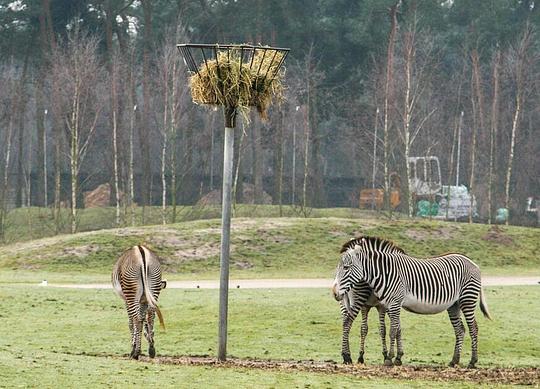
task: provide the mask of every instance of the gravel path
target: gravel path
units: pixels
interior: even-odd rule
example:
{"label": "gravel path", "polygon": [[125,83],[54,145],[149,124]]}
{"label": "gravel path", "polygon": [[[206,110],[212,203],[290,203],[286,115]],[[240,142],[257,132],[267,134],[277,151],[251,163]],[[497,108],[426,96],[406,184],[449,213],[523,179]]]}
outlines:
{"label": "gravel path", "polygon": [[[332,283],[332,279],[245,279],[243,280],[230,280],[229,284],[229,288],[258,289],[287,288],[330,288]],[[540,276],[487,276],[482,278],[482,286],[501,286],[524,285],[540,285]],[[194,289],[198,288],[205,289],[219,289],[219,280],[194,280],[192,281],[169,281],[166,288],[183,289]],[[56,284],[41,282],[43,286],[68,288],[99,289],[107,289],[111,288],[111,284]]]}

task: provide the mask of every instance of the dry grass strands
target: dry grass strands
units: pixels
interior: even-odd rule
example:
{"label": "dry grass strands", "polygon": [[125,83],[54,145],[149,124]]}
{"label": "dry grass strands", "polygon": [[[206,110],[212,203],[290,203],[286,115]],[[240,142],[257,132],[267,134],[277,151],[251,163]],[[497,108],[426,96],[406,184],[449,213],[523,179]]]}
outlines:
{"label": "dry grass strands", "polygon": [[246,59],[242,54],[247,53],[239,48],[218,52],[217,58],[204,62],[199,66],[198,73],[193,74],[190,78],[190,84],[193,101],[198,104],[218,105],[238,108],[243,111],[254,105],[262,118],[266,119],[267,110],[274,98],[282,99],[282,82],[283,72],[278,70],[283,58],[284,54],[276,50],[270,49],[256,49],[253,58]]}

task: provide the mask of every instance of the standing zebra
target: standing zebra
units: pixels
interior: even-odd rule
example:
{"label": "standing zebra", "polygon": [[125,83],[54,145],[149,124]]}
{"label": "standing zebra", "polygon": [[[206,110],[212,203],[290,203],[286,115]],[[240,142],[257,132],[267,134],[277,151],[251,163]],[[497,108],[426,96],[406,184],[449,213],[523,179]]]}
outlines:
{"label": "standing zebra", "polygon": [[[379,329],[384,359],[386,360],[388,356],[386,341],[385,310],[373,292],[372,288],[365,281],[361,281],[353,285],[351,289],[340,302],[340,306],[343,319],[342,332],[342,357],[345,364],[352,364],[349,342],[349,336],[351,327],[359,312],[362,314],[360,349],[358,359],[358,363],[364,363],[365,340],[368,332],[368,315],[371,308],[376,307],[379,314]],[[362,246],[363,250],[370,252],[378,251],[404,253],[402,249],[396,246],[390,241],[381,239],[374,241],[368,241],[360,237],[351,239],[344,244],[340,251],[341,254],[358,245]]]}
{"label": "standing zebra", "polygon": [[118,259],[113,269],[112,276],[112,285],[116,292],[125,302],[128,314],[130,331],[132,338],[132,349],[130,357],[137,360],[141,351],[141,333],[144,325],[144,334],[149,344],[148,354],[152,359],[155,355],[153,326],[156,311],[162,328],[164,328],[163,318],[157,302],[161,289],[166,288],[166,280],[162,281],[161,269],[158,257],[145,246],[139,245],[126,250]]}
{"label": "standing zebra", "polygon": [[341,301],[348,292],[358,283],[364,281],[372,288],[381,305],[385,307],[390,318],[390,350],[385,365],[391,365],[394,354],[394,340],[397,345],[396,365],[400,365],[403,352],[401,337],[400,316],[401,307],[414,313],[433,314],[447,310],[455,332],[456,340],[453,357],[449,366],[456,366],[459,362],[465,330],[460,316],[462,312],[466,320],[471,338],[472,354],[468,368],[474,368],[477,361],[477,342],[478,328],[475,317],[475,307],[480,296],[480,309],[487,318],[491,319],[482,291],[480,271],[477,265],[464,255],[458,254],[449,254],[427,259],[419,259],[397,252],[366,251],[364,246],[374,247],[379,238],[364,237],[364,244],[347,249],[342,255],[337,267],[333,290],[336,300]]}

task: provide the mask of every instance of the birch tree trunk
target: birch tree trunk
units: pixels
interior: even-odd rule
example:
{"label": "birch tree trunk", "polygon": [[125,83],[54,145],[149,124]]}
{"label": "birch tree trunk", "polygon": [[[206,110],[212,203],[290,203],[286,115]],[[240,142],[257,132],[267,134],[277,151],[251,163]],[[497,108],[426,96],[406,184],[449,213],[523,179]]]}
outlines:
{"label": "birch tree trunk", "polygon": [[128,96],[130,114],[129,115],[130,120],[129,135],[129,151],[128,174],[128,189],[129,193],[128,198],[130,209],[130,217],[131,225],[135,227],[135,206],[134,183],[134,125],[137,107],[136,102],[135,80],[134,71],[134,57],[135,49],[133,46],[131,50],[129,66],[129,89]]}
{"label": "birch tree trunk", "polygon": [[494,173],[493,175],[494,165],[495,145],[498,129],[499,93],[499,77],[501,54],[499,49],[496,50],[493,66],[493,93],[491,115],[490,140],[489,165],[488,182],[488,224],[492,224],[493,202],[493,189]]}
{"label": "birch tree trunk", "polygon": [[[522,103],[521,98],[521,92],[518,87],[518,91],[516,94],[516,104],[512,121],[511,140],[508,159],[508,163],[506,175],[505,188],[505,208],[509,211],[510,201],[510,184],[512,176],[512,171],[514,155],[516,134],[518,127],[521,111],[521,107]],[[509,223],[509,212],[506,221],[506,225],[510,224]]]}
{"label": "birch tree trunk", "polygon": [[[309,109],[309,104],[307,104],[305,108],[304,117],[305,138],[304,141],[305,142],[304,149],[304,175],[303,179],[302,200],[302,209],[306,217],[307,215],[307,190],[309,167],[309,150],[310,136]],[[309,95],[310,91],[308,86],[308,102],[309,100]]]}
{"label": "birch tree trunk", "polygon": [[119,169],[118,144],[118,123],[119,109],[117,89],[118,63],[118,56],[116,51],[113,46],[113,20],[117,14],[113,10],[112,4],[111,0],[106,0],[106,15],[105,19],[106,41],[109,58],[110,92],[111,106],[111,122],[112,132],[113,154],[113,174],[115,198],[115,222],[116,226],[120,226],[120,200]]}
{"label": "birch tree trunk", "polygon": [[62,138],[61,140],[62,132],[62,126],[59,122],[54,132],[55,136],[55,152],[54,156],[55,160],[54,164],[55,168],[54,207],[55,235],[59,234],[60,230],[60,200],[61,192],[61,153],[62,145],[61,147]]}
{"label": "birch tree trunk", "polygon": [[482,133],[484,128],[484,102],[481,81],[478,50],[474,49],[471,54],[472,66],[472,81],[473,92],[472,96],[473,108],[473,112],[477,120],[473,120],[474,123],[472,131],[471,158],[471,170],[469,183],[471,195],[470,198],[471,199],[469,216],[469,223],[473,223],[473,204],[475,189],[476,152],[477,146],[477,134],[478,132]]}
{"label": "birch tree trunk", "polygon": [[411,142],[410,131],[412,109],[411,94],[411,85],[412,69],[414,58],[414,33],[407,32],[405,38],[405,80],[406,84],[405,91],[405,100],[403,116],[403,133],[405,149],[404,153],[406,169],[407,183],[407,192],[408,216],[413,218],[413,210],[414,206],[413,201],[413,195],[410,189],[411,187],[411,171],[409,162]]}
{"label": "birch tree trunk", "polygon": [[142,86],[143,92],[142,124],[139,129],[141,146],[142,166],[142,224],[146,223],[146,206],[151,205],[152,177],[150,155],[150,144],[149,140],[150,132],[150,108],[151,91],[150,78],[152,39],[152,12],[153,6],[151,0],[142,0],[143,16],[144,21],[143,42],[143,79]]}
{"label": "birch tree trunk", "polygon": [[79,96],[80,92],[79,78],[76,75],[75,86],[75,93],[73,97],[72,103],[70,123],[69,125],[71,134],[70,161],[71,187],[71,233],[74,234],[77,229],[77,202],[78,180],[78,174],[79,168],[78,164],[79,152],[79,120],[78,116],[80,108]]}
{"label": "birch tree trunk", "polygon": [[509,225],[510,211],[510,185],[512,177],[516,138],[522,114],[524,96],[525,78],[525,70],[532,66],[527,64],[529,51],[532,39],[532,31],[530,25],[527,23],[519,45],[515,51],[514,58],[512,58],[513,66],[512,70],[515,81],[515,107],[513,116],[509,154],[505,185],[505,207],[508,211],[508,216],[506,219],[506,225]]}
{"label": "birch tree trunk", "polygon": [[164,64],[165,69],[164,80],[164,99],[163,122],[163,138],[161,154],[161,170],[162,196],[161,203],[162,209],[162,224],[165,225],[166,223],[166,198],[167,194],[166,171],[166,158],[168,137],[167,133],[169,129],[168,119],[169,103],[169,78],[168,69],[169,63]]}
{"label": "birch tree trunk", "polygon": [[389,34],[387,49],[387,57],[385,83],[384,94],[383,123],[383,164],[384,186],[384,208],[391,211],[390,200],[389,163],[389,147],[390,109],[392,98],[393,72],[393,62],[395,41],[395,37],[397,29],[397,9],[401,4],[401,0],[399,0],[390,8],[391,28]]}
{"label": "birch tree trunk", "polygon": [[13,113],[9,113],[9,118],[5,153],[3,164],[3,168],[2,187],[0,191],[0,241],[5,242],[5,235],[7,212],[7,207],[8,183],[9,173],[11,157],[12,139],[13,129]]}
{"label": "birch tree trunk", "polygon": [[172,212],[172,223],[176,223],[177,203],[176,199],[177,195],[176,170],[177,159],[176,152],[177,130],[177,119],[179,108],[178,94],[177,92],[179,87],[178,82],[178,64],[176,60],[173,62],[172,77],[172,84],[173,88],[172,93],[172,99],[170,121],[171,143],[171,165],[170,169],[171,173],[171,189],[170,189]]}
{"label": "birch tree trunk", "polygon": [[252,170],[254,189],[254,203],[258,204],[262,203],[263,195],[263,162],[264,164],[263,155],[261,141],[261,125],[259,119],[256,118],[256,114],[254,112],[252,115],[252,134],[251,138],[252,144]]}
{"label": "birch tree trunk", "polygon": [[133,109],[130,109],[130,121],[129,144],[129,170],[128,174],[129,178],[129,191],[130,213],[131,225],[135,227],[135,212],[134,189],[134,123],[135,113],[138,106],[133,104]]}

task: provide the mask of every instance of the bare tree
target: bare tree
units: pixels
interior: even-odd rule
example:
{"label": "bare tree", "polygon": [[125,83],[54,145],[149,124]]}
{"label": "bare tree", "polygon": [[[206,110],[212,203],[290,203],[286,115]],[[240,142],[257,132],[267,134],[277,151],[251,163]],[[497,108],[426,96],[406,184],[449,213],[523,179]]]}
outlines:
{"label": "bare tree", "polygon": [[407,185],[406,189],[408,213],[409,217],[413,216],[414,205],[413,200],[413,193],[409,190],[412,180],[410,164],[408,162],[413,144],[426,122],[437,109],[430,107],[427,111],[420,109],[421,100],[425,95],[431,81],[431,73],[436,66],[433,41],[428,38],[429,34],[423,34],[418,29],[416,11],[414,11],[411,21],[406,25],[406,29],[402,34],[401,55],[399,59],[400,73],[402,77],[396,77],[396,88],[400,89],[402,101],[396,101],[400,106],[399,112],[402,125],[397,129],[404,147],[404,157],[406,169]]}
{"label": "bare tree", "polygon": [[477,145],[477,136],[479,132],[482,133],[484,129],[484,104],[483,91],[479,54],[477,49],[473,49],[471,53],[472,73],[472,79],[471,86],[472,90],[471,97],[473,117],[471,152],[471,169],[469,182],[471,195],[471,200],[469,216],[469,223],[472,223],[473,215],[473,201],[475,190],[475,176],[477,160],[476,161]]}
{"label": "bare tree", "polygon": [[386,62],[386,73],[384,85],[383,123],[383,161],[384,183],[384,203],[387,210],[391,210],[390,201],[390,188],[389,165],[389,148],[390,138],[389,134],[391,123],[390,112],[393,101],[393,83],[394,55],[394,51],[398,22],[397,15],[398,9],[401,5],[401,0],[399,0],[390,7],[389,13],[391,20],[391,26],[388,39]]}
{"label": "bare tree", "polygon": [[303,117],[304,133],[303,145],[304,151],[304,158],[301,206],[302,212],[307,216],[308,208],[308,183],[312,164],[315,163],[309,158],[315,156],[311,151],[311,147],[313,143],[313,124],[312,120],[314,116],[312,112],[314,101],[314,94],[324,78],[324,74],[320,69],[320,62],[316,60],[313,42],[306,53],[305,57],[294,65],[296,78],[289,80],[291,86],[295,88],[298,95],[298,100],[302,102],[301,113]]}
{"label": "bare tree", "polygon": [[[531,45],[534,40],[534,34],[528,22],[517,46],[509,48],[506,58],[507,66],[510,71],[515,93],[514,100],[514,111],[512,117],[511,137],[509,150],[505,184],[505,208],[509,211],[510,203],[510,184],[512,177],[512,173],[517,132],[520,126],[520,121],[523,114],[523,108],[526,95],[526,86],[528,82],[527,78],[530,74],[528,70],[534,68],[531,56]],[[509,217],[507,217],[506,224],[509,224]]]}
{"label": "bare tree", "polygon": [[100,76],[105,73],[97,55],[98,43],[96,39],[87,37],[78,30],[77,25],[69,37],[65,48],[56,50],[54,54],[57,59],[52,66],[52,74],[58,89],[58,109],[65,123],[70,145],[68,156],[70,163],[71,185],[71,232],[75,233],[77,229],[77,197],[79,190],[79,175],[81,166],[88,151],[103,107],[102,90],[103,84]]}
{"label": "bare tree", "polygon": [[143,46],[142,87],[143,91],[142,118],[141,125],[139,129],[142,159],[142,188],[143,186],[142,195],[142,223],[145,224],[145,207],[151,204],[151,195],[152,177],[150,155],[150,127],[151,97],[151,61],[152,39],[153,6],[151,0],[142,0],[143,15],[144,23]]}
{"label": "bare tree", "polygon": [[[15,118],[12,110],[7,109],[0,118],[3,116],[7,116],[7,131],[3,140],[3,154],[2,167],[3,171],[0,191],[0,241],[4,241],[5,237],[5,228],[7,212],[8,179],[11,160],[14,125]],[[11,66],[7,69],[2,69],[0,75],[4,75],[1,80],[3,86],[2,91],[6,94],[0,97],[2,100],[6,100],[4,106],[9,107],[17,102],[12,100],[17,100],[16,81],[17,83],[14,67]]]}
{"label": "bare tree", "polygon": [[176,165],[177,161],[176,148],[178,125],[181,120],[184,112],[183,107],[187,107],[188,90],[185,86],[184,73],[181,62],[175,46],[175,42],[179,41],[182,31],[180,28],[176,28],[176,33],[170,34],[173,38],[165,41],[157,56],[156,65],[158,85],[157,85],[160,96],[161,108],[161,120],[159,126],[162,137],[161,150],[161,174],[162,194],[161,198],[162,216],[162,223],[166,224],[167,198],[167,172],[169,169],[171,176],[171,182],[170,184],[171,192],[170,196],[173,207],[173,223],[176,218]]}
{"label": "bare tree", "polygon": [[492,223],[493,202],[492,198],[493,194],[494,168],[495,144],[497,138],[499,114],[500,77],[500,73],[501,53],[498,47],[493,60],[492,83],[492,98],[490,132],[489,170],[488,177],[488,224]]}

